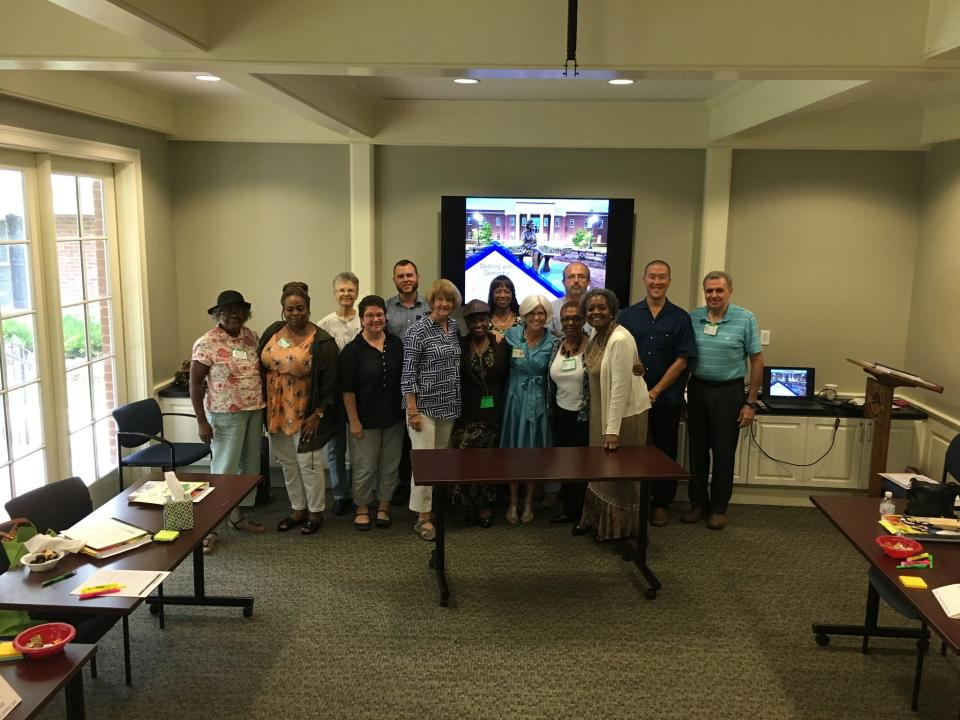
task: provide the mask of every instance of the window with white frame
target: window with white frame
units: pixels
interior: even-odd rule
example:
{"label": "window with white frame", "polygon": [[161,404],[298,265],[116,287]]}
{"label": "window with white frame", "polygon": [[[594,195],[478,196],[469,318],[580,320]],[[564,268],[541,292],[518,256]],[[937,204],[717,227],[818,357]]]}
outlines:
{"label": "window with white frame", "polygon": [[[0,509],[9,498],[61,478],[77,474],[89,485],[116,470],[118,448],[111,410],[124,400],[130,386],[139,398],[147,395],[149,371],[139,271],[142,240],[139,218],[139,157],[134,150],[0,127],[0,145],[17,146],[22,138],[38,141],[33,153],[0,148],[0,442]],[[90,157],[103,148],[107,162],[93,162],[43,153],[45,143]],[[136,310],[124,316],[120,278],[120,267],[130,268],[129,304]],[[130,332],[137,347],[132,358],[124,356],[123,330]],[[123,187],[126,203],[119,206],[114,188],[118,183]],[[129,239],[124,251],[121,237]]]}

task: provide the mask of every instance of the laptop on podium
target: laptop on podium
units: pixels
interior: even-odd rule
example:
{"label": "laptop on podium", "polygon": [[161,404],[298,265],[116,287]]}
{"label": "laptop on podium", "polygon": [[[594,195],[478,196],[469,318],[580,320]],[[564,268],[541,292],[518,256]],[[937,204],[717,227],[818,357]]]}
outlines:
{"label": "laptop on podium", "polygon": [[764,368],[762,392],[762,398],[765,405],[772,410],[789,411],[819,410],[823,407],[815,400],[815,369],[810,367],[780,367],[773,366]]}

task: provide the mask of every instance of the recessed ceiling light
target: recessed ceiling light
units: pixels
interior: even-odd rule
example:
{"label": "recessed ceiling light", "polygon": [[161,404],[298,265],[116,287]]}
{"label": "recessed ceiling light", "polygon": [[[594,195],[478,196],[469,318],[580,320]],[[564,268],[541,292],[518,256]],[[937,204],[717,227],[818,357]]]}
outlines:
{"label": "recessed ceiling light", "polygon": [[615,78],[608,80],[608,83],[612,85],[630,85],[636,82],[632,79],[626,78]]}
{"label": "recessed ceiling light", "polygon": [[221,80],[221,78],[217,76],[211,74],[205,73],[195,75],[195,79],[199,81],[212,82],[216,82]]}
{"label": "recessed ceiling light", "polygon": [[454,83],[459,84],[470,85],[479,83],[479,80],[472,78],[456,78],[452,80]]}

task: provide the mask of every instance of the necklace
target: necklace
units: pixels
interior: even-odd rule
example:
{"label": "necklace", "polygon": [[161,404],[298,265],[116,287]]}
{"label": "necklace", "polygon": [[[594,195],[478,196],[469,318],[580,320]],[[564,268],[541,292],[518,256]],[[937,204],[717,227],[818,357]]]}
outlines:
{"label": "necklace", "polygon": [[580,353],[583,343],[584,336],[582,335],[577,340],[577,344],[572,348],[568,348],[567,343],[567,338],[564,338],[563,342],[561,343],[560,352],[563,357],[567,358]]}
{"label": "necklace", "polygon": [[491,324],[497,329],[502,331],[509,328],[515,323],[516,317],[512,311],[507,316],[505,320],[500,320],[495,314],[491,318]]}
{"label": "necklace", "polygon": [[538,345],[543,339],[546,335],[546,331],[541,331],[540,335],[535,339],[531,339],[528,333],[528,328],[524,328],[523,335],[524,339],[528,346],[534,346]]}
{"label": "necklace", "polygon": [[584,363],[593,366],[601,360],[605,350],[605,347],[614,328],[615,323],[612,322],[604,333],[597,328],[588,342],[584,352]]}

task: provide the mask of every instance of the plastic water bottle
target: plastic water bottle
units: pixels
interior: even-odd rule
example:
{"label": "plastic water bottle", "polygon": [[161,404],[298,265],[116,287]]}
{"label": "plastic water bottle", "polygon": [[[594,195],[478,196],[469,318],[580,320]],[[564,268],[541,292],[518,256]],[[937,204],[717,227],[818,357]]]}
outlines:
{"label": "plastic water bottle", "polygon": [[893,499],[893,495],[891,491],[886,491],[883,498],[880,503],[879,508],[880,516],[895,514],[896,511]]}

